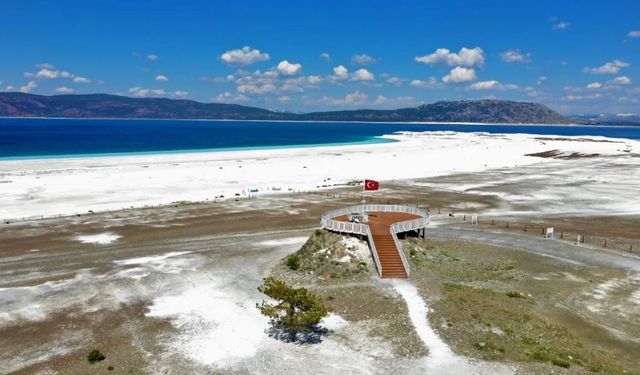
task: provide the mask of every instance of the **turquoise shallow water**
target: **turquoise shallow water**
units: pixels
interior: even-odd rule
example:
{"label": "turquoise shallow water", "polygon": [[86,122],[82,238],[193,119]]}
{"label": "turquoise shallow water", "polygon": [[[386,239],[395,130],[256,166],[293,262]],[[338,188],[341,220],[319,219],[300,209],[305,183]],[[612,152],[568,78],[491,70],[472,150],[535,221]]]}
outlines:
{"label": "turquoise shallow water", "polygon": [[98,156],[192,152],[204,152],[228,150],[245,150],[389,142],[380,136],[400,131],[440,131],[537,134],[542,135],[581,135],[640,139],[640,127],[606,126],[478,125],[446,124],[288,122],[172,120],[159,120],[65,119],[18,119],[2,118],[0,122],[0,159],[13,159],[53,158],[75,156]]}

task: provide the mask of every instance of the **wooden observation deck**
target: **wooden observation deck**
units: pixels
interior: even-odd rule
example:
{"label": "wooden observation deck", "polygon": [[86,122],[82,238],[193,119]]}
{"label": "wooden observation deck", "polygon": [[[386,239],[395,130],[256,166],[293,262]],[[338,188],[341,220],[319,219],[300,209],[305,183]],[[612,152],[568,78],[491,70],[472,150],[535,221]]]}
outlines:
{"label": "wooden observation deck", "polygon": [[[323,228],[336,232],[357,234],[366,236],[379,275],[383,278],[408,278],[410,270],[408,263],[397,237],[398,233],[423,230],[423,235],[429,220],[429,214],[424,210],[413,207],[397,205],[358,205],[328,212],[322,216],[321,223]],[[354,222],[349,219],[355,217],[364,217],[367,222]]]}

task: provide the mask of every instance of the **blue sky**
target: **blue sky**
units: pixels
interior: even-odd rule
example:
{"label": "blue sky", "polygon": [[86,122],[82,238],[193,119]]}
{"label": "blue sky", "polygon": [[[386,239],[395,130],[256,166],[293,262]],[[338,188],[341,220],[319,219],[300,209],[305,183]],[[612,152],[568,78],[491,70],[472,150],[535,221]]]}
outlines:
{"label": "blue sky", "polygon": [[365,108],[397,108],[450,99],[495,98],[541,102],[563,113],[640,113],[640,1],[320,1],[125,1],[67,1],[3,0],[0,15],[0,90],[52,95],[63,93],[110,93],[131,96],[185,98],[206,102],[225,102],[295,111]]}

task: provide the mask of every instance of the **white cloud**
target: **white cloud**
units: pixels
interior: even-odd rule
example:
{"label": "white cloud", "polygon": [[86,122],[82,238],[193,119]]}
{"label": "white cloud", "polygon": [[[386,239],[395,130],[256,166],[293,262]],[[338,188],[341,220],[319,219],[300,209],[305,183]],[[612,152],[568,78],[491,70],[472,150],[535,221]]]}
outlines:
{"label": "white cloud", "polygon": [[587,73],[596,74],[618,74],[622,68],[625,68],[631,65],[623,61],[618,60],[614,60],[606,63],[599,67],[593,68],[585,67],[583,71]]}
{"label": "white cloud", "polygon": [[546,81],[547,81],[547,76],[541,75],[543,76],[539,76],[536,82],[537,85],[540,85]]}
{"label": "white cloud", "polygon": [[329,97],[324,97],[322,100],[323,102],[334,105],[360,105],[365,104],[368,99],[368,95],[359,91],[355,91],[346,95],[343,99],[337,99]]}
{"label": "white cloud", "polygon": [[79,76],[77,76],[73,78],[73,82],[78,83],[91,83],[91,80],[85,77]]}
{"label": "white cloud", "polygon": [[347,78],[348,76],[348,70],[345,66],[341,65],[337,66],[333,68],[334,75],[333,73],[333,78],[337,80],[342,80]]}
{"label": "white cloud", "polygon": [[89,83],[91,82],[88,78],[76,75],[64,70],[60,70],[56,69],[52,64],[44,63],[36,65],[39,69],[37,72],[25,72],[24,76],[33,78],[49,80],[60,79],[73,79],[74,82],[79,83]]}
{"label": "white cloud", "polygon": [[627,35],[628,37],[633,38],[640,38],[640,30],[633,30],[635,31],[630,31]]}
{"label": "white cloud", "polygon": [[169,81],[169,78],[167,76],[163,75],[157,75],[154,80],[157,81],[161,82],[165,82]]}
{"label": "white cloud", "polygon": [[292,99],[291,98],[290,96],[283,95],[285,96],[281,96],[276,99],[280,102],[286,103],[284,102],[288,102]]}
{"label": "white cloud", "polygon": [[151,61],[155,61],[159,59],[159,56],[155,54],[149,54],[148,56],[147,54],[147,59]]}
{"label": "white cloud", "polygon": [[593,82],[585,86],[589,89],[598,89],[602,87],[603,85],[601,83],[597,82]]}
{"label": "white cloud", "polygon": [[471,84],[469,88],[473,90],[509,90],[516,89],[519,87],[513,84],[503,84],[496,80],[489,80],[487,81],[482,81]]}
{"label": "white cloud", "polygon": [[233,79],[233,75],[228,75],[232,77],[232,78],[228,80],[226,77],[218,76],[211,76],[213,77],[206,76],[202,76],[198,78],[199,80],[214,83],[222,83],[230,81],[234,80]]}
{"label": "white cloud", "polygon": [[154,89],[139,87],[131,87],[128,91],[133,97],[137,97],[141,98],[148,97],[167,97],[180,98],[188,96],[188,92],[184,91],[179,91],[181,90],[170,92],[172,91],[167,91],[163,89]]}
{"label": "white cloud", "polygon": [[371,81],[375,79],[374,74],[369,71],[366,69],[362,68],[355,71],[352,75],[351,80],[356,81]]}
{"label": "white cloud", "polygon": [[71,88],[64,86],[62,86],[55,89],[55,92],[65,94],[71,94],[75,92],[75,90]]}
{"label": "white cloud", "polygon": [[20,87],[19,91],[23,93],[29,93],[34,89],[38,87],[37,82],[35,81],[30,81],[25,85]]}
{"label": "white cloud", "polygon": [[347,78],[348,74],[348,69],[342,65],[340,65],[338,66],[333,68],[334,76],[341,78]]}
{"label": "white cloud", "polygon": [[287,60],[282,60],[277,66],[278,71],[282,74],[285,75],[295,75],[299,74],[302,70],[302,65],[298,63],[291,63]]}
{"label": "white cloud", "polygon": [[388,98],[382,95],[378,95],[378,96],[374,102],[374,104],[380,105],[384,104],[388,102]]}
{"label": "white cloud", "polygon": [[600,94],[593,94],[591,95],[568,95],[562,98],[565,100],[570,101],[575,101],[592,100],[601,98],[603,96]]}
{"label": "white cloud", "polygon": [[262,53],[259,49],[254,49],[248,46],[246,46],[240,49],[237,49],[224,52],[219,58],[225,63],[232,66],[247,66],[260,61],[267,61],[270,57],[268,53]]}
{"label": "white cloud", "polygon": [[386,105],[387,106],[410,105],[416,104],[415,98],[411,96],[401,96],[393,98],[389,98],[382,95],[378,95],[378,96],[374,102],[374,104],[382,106]]}
{"label": "white cloud", "polygon": [[43,69],[48,69],[52,70],[55,69],[55,66],[51,64],[47,63],[43,63],[41,64],[37,64],[36,67]]}
{"label": "white cloud", "polygon": [[159,96],[164,96],[167,92],[163,89],[152,89],[140,87],[133,87],[128,89],[128,91],[132,96],[137,97]]}
{"label": "white cloud", "polygon": [[397,86],[401,86],[406,80],[403,79],[398,77],[392,76],[391,76],[386,79],[387,84],[388,83]]}
{"label": "white cloud", "polygon": [[[283,74],[276,67],[263,72],[259,70],[251,72],[243,70],[238,70],[235,75],[228,77],[227,80],[236,84],[236,89],[238,93],[249,95],[261,95],[269,93],[280,94],[292,92],[303,92],[305,88],[317,88],[323,78],[319,76],[306,76],[300,75],[296,76]],[[289,66],[279,65],[285,72],[292,73],[299,68],[290,66],[295,64],[288,63]]]}
{"label": "white cloud", "polygon": [[625,112],[621,113],[616,113],[616,116],[619,117],[630,117],[637,116],[638,114],[634,112]]}
{"label": "white cloud", "polygon": [[242,84],[238,85],[236,89],[237,89],[238,93],[245,94],[251,94],[262,95],[274,91],[278,88],[274,84],[270,83],[266,83],[261,85],[253,84]]}
{"label": "white cloud", "polygon": [[448,49],[444,48],[438,48],[434,53],[422,56],[418,56],[414,59],[416,62],[430,65],[439,64],[446,64],[450,66],[479,67],[484,66],[484,52],[479,46],[471,49],[463,47],[458,53],[452,52]]}
{"label": "white cloud", "polygon": [[608,84],[615,85],[626,85],[631,84],[631,79],[626,76],[619,76],[607,82]]}
{"label": "white cloud", "polygon": [[310,76],[308,76],[307,79],[308,83],[312,85],[316,85],[320,83],[321,83],[322,79],[320,76],[312,75]]}
{"label": "white cloud", "polygon": [[441,86],[441,85],[435,77],[430,77],[426,80],[411,80],[410,85],[414,87],[425,88],[429,88],[431,89],[436,88]]}
{"label": "white cloud", "polygon": [[321,59],[322,59],[326,61],[331,61],[331,57],[329,53],[324,52],[320,54]]}
{"label": "white cloud", "polygon": [[552,29],[555,30],[563,30],[569,28],[571,25],[571,23],[562,21],[561,22],[557,22],[552,24]]}
{"label": "white cloud", "polygon": [[530,60],[530,53],[524,54],[518,50],[509,50],[500,54],[502,61],[508,63],[516,63],[529,62]]}
{"label": "white cloud", "polygon": [[374,57],[364,54],[360,54],[358,55],[353,55],[351,59],[351,60],[354,64],[361,65],[367,65],[375,63],[377,61]]}
{"label": "white cloud", "polygon": [[304,92],[303,88],[299,86],[297,82],[285,82],[280,86],[279,90],[282,92]]}
{"label": "white cloud", "polygon": [[472,81],[476,80],[476,74],[474,68],[466,68],[458,66],[452,69],[449,74],[443,77],[442,81],[446,83],[456,83]]}
{"label": "white cloud", "polygon": [[240,102],[247,101],[250,99],[246,96],[241,94],[234,94],[229,92],[225,92],[220,94],[213,98],[212,97],[212,101],[217,102],[229,103],[234,102]]}
{"label": "white cloud", "polygon": [[359,91],[354,92],[346,95],[344,100],[345,104],[363,104],[367,101],[368,97],[367,95]]}
{"label": "white cloud", "polygon": [[72,78],[73,76],[72,74],[66,71],[57,70],[53,70],[48,68],[41,68],[37,73],[33,74],[29,73],[28,76],[32,76],[37,78],[48,79],[68,78]]}

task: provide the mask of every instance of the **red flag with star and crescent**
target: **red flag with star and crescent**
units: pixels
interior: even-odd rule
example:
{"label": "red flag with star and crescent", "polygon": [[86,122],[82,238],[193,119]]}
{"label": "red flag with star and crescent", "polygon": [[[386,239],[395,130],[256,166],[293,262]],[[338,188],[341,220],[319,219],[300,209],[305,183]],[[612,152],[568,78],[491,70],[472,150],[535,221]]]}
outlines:
{"label": "red flag with star and crescent", "polygon": [[365,191],[374,191],[379,190],[379,183],[378,181],[365,179],[365,181],[364,185]]}

